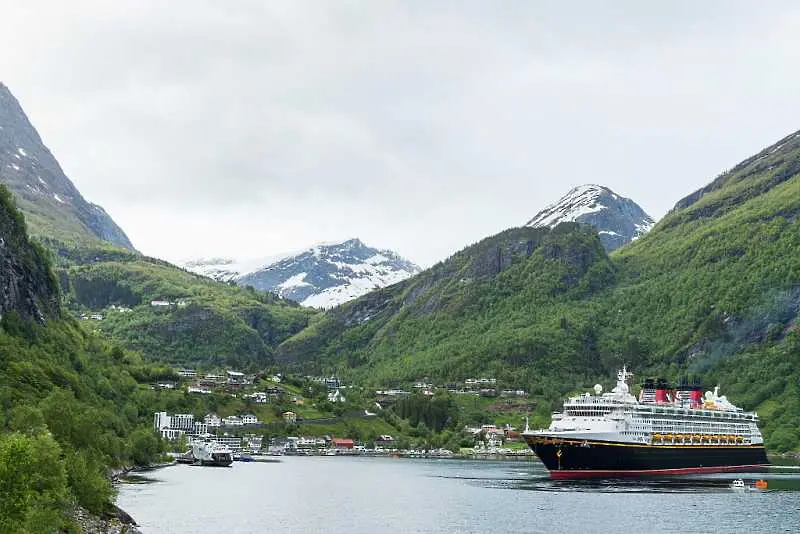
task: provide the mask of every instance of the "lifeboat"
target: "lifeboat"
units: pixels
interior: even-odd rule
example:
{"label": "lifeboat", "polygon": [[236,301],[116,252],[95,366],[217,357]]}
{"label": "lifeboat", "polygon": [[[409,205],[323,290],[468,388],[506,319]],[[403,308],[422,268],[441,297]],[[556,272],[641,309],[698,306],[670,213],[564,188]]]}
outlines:
{"label": "lifeboat", "polygon": [[755,482],[754,486],[758,489],[768,489],[768,484],[766,480],[760,479]]}

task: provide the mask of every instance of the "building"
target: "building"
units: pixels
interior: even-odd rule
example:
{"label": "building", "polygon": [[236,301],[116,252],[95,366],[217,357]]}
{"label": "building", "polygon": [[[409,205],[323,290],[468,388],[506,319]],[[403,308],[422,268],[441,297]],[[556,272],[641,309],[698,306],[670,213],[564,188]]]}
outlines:
{"label": "building", "polygon": [[171,424],[171,417],[165,412],[156,412],[154,415],[154,430],[158,431],[166,428],[170,428]]}
{"label": "building", "polygon": [[268,403],[268,396],[267,392],[255,392],[244,397],[252,402],[258,404],[264,404]]}
{"label": "building", "polygon": [[152,300],[151,303],[151,307],[164,309],[162,308],[168,308],[171,306],[171,302],[162,300]]}
{"label": "building", "polygon": [[285,422],[292,424],[296,423],[296,413],[289,411],[282,413],[282,416]]}
{"label": "building", "polygon": [[166,412],[156,412],[154,415],[154,430],[160,434],[164,439],[173,440],[179,439],[181,435],[192,434],[195,430],[194,416],[191,414],[176,414],[170,415]]}
{"label": "building", "polygon": [[211,413],[204,416],[204,423],[210,428],[217,428],[222,425],[222,421],[217,414]]}
{"label": "building", "polygon": [[260,423],[260,422],[255,415],[251,414],[246,414],[241,417],[242,424],[245,425],[256,425]]}
{"label": "building", "polygon": [[230,384],[235,384],[239,385],[245,383],[245,377],[244,373],[239,372],[235,371],[227,371],[227,382]]}
{"label": "building", "polygon": [[336,402],[343,403],[347,400],[345,398],[338,389],[328,394],[327,398],[329,402],[338,403]]}
{"label": "building", "polygon": [[332,377],[325,378],[325,383],[328,389],[331,390],[338,389],[341,387],[341,383],[337,376],[330,376]]}
{"label": "building", "polygon": [[181,377],[186,378],[196,378],[197,374],[195,370],[191,369],[180,369],[177,374]]}
{"label": "building", "polygon": [[241,418],[240,418],[236,416],[228,416],[230,417],[223,418],[222,421],[222,426],[243,426],[243,422],[242,422]]}
{"label": "building", "polygon": [[209,425],[204,422],[196,421],[193,426],[193,430],[192,435],[203,435],[209,433]]}
{"label": "building", "polygon": [[394,438],[390,435],[382,435],[375,439],[375,443],[376,447],[389,447],[391,448],[394,444]]}
{"label": "building", "polygon": [[187,432],[192,432],[194,425],[194,416],[191,414],[173,414],[171,417],[171,423],[170,428],[183,430]]}
{"label": "building", "polygon": [[228,446],[234,454],[239,454],[242,450],[242,437],[226,436],[218,436],[211,439],[215,441],[220,444]]}
{"label": "building", "polygon": [[182,430],[164,428],[159,431],[162,438],[172,441],[178,440],[182,436],[186,434],[186,432]]}
{"label": "building", "polygon": [[332,446],[337,449],[349,450],[354,448],[354,440],[349,438],[332,438]]}

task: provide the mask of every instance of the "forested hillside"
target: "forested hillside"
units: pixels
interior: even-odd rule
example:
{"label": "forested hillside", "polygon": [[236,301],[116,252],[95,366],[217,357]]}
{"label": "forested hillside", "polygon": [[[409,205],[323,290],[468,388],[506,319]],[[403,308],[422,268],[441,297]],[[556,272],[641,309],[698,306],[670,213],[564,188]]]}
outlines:
{"label": "forested hillside", "polygon": [[688,374],[699,375],[708,387],[719,383],[735,402],[761,413],[767,444],[775,450],[797,448],[800,438],[800,333],[796,328],[800,290],[800,134],[791,135],[720,176],[713,183],[683,200],[647,235],[607,257],[595,235],[568,224],[552,230],[514,229],[484,240],[411,279],[329,312],[279,348],[278,360],[301,367],[318,367],[375,382],[397,379],[414,380],[424,376],[456,380],[482,373],[526,385],[541,402],[541,416],[565,393],[614,376],[617,366],[627,362],[640,376],[659,375],[675,380]]}
{"label": "forested hillside", "polygon": [[54,532],[69,527],[72,509],[78,504],[97,514],[109,512],[113,491],[108,475],[109,469],[126,465],[147,464],[158,458],[161,445],[150,429],[151,413],[145,407],[156,393],[138,382],[169,375],[171,371],[142,363],[138,357],[117,347],[111,347],[78,327],[75,321],[63,316],[59,307],[57,285],[43,250],[28,240],[22,215],[14,208],[10,193],[0,186],[0,304],[0,490],[0,532]]}
{"label": "forested hillside", "polygon": [[245,368],[260,368],[272,362],[273,349],[280,342],[303,329],[316,312],[279,298],[273,294],[213,281],[155,259],[123,254],[100,261],[66,264],[59,269],[61,285],[73,314],[87,316],[87,323],[109,338],[129,348],[138,350],[150,360],[181,365],[229,365]]}

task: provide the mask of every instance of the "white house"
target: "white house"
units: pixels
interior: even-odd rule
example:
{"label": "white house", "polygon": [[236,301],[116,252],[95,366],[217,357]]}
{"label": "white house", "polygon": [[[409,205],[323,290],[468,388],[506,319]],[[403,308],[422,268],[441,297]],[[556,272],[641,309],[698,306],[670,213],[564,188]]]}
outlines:
{"label": "white house", "polygon": [[244,397],[249,399],[253,402],[257,404],[266,404],[268,401],[268,396],[266,392],[255,392]]}
{"label": "white house", "polygon": [[236,416],[228,416],[230,417],[223,418],[222,421],[222,425],[225,426],[242,426],[243,424],[242,419]]}
{"label": "white house", "polygon": [[204,423],[210,427],[215,428],[221,426],[222,421],[217,414],[211,413],[204,416]]}
{"label": "white house", "polygon": [[241,421],[243,425],[254,425],[259,424],[259,421],[255,415],[251,414],[246,414],[241,417]]}
{"label": "white house", "polygon": [[338,402],[344,403],[346,401],[345,396],[341,394],[340,390],[337,389],[337,390],[333,392],[328,394],[328,401],[331,402],[337,403]]}
{"label": "white house", "polygon": [[241,384],[245,382],[245,377],[244,373],[229,370],[227,373],[227,379],[228,383],[233,384]]}

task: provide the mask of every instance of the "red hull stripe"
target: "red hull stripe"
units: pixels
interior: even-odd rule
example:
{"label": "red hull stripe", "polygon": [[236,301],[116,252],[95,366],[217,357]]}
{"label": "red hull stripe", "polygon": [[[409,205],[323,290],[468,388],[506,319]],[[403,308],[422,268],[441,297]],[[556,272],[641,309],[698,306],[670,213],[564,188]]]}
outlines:
{"label": "red hull stripe", "polygon": [[550,471],[550,479],[575,479],[608,477],[606,478],[625,477],[650,476],[682,475],[689,474],[746,471],[754,469],[761,469],[769,466],[769,464],[759,464],[755,465],[729,466],[693,467],[688,468],[633,470],[562,470]]}

